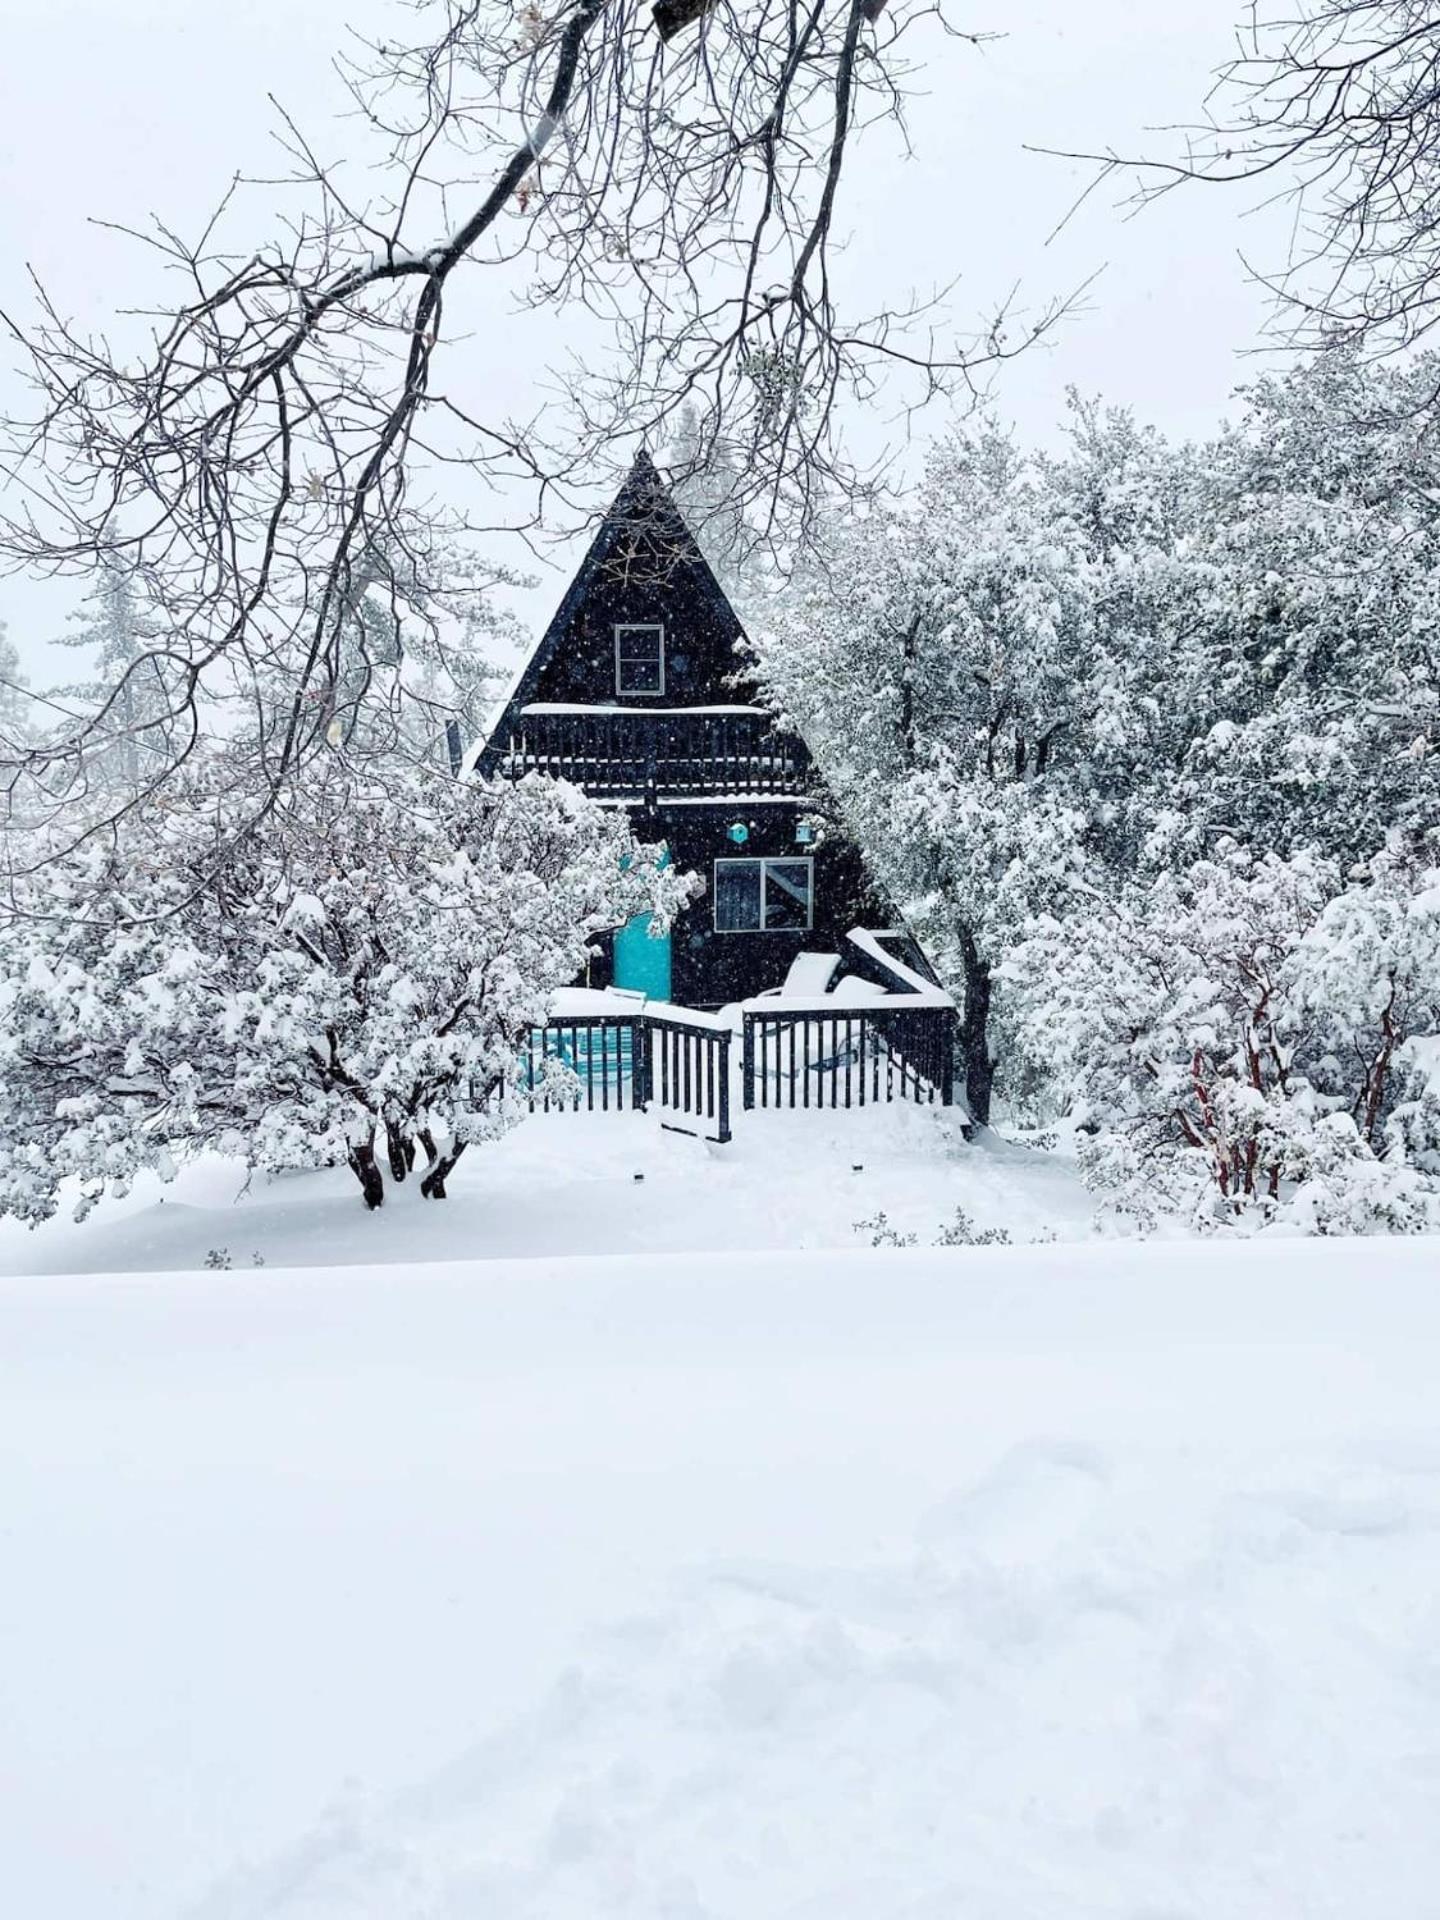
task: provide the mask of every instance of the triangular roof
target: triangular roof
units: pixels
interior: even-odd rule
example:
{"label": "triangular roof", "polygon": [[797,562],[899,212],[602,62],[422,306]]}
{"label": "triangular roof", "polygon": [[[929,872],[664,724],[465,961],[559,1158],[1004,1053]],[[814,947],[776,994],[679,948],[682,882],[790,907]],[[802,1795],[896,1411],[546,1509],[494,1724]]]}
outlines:
{"label": "triangular roof", "polygon": [[671,567],[688,569],[700,590],[734,624],[737,637],[743,637],[744,628],[648,451],[642,448],[604,517],[580,565],[540,639],[510,691],[482,748],[469,759],[475,765],[490,751],[507,712],[526,703],[552,660],[599,575],[622,558],[622,543],[640,530],[664,549]]}

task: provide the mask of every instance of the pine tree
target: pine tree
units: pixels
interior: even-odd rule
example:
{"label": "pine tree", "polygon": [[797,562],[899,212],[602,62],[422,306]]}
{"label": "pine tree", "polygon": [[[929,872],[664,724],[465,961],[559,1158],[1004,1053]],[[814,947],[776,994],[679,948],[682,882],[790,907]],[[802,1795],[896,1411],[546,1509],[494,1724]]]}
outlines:
{"label": "pine tree", "polygon": [[56,637],[62,646],[93,649],[93,674],[56,690],[61,698],[77,702],[96,717],[84,755],[89,773],[103,785],[134,792],[142,783],[148,765],[157,767],[167,760],[174,710],[165,681],[163,663],[153,650],[158,636],[154,624],[145,618],[139,582],[119,561],[103,564],[79,611],[70,620],[72,631]]}
{"label": "pine tree", "polygon": [[33,706],[26,677],[21,670],[17,648],[8,638],[5,622],[0,621],[0,736],[8,745],[19,746],[33,734]]}

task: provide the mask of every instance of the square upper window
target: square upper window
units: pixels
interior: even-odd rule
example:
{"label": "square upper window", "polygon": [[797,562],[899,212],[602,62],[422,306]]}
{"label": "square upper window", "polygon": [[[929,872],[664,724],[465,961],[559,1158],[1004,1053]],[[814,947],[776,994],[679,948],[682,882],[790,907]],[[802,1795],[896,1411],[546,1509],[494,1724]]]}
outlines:
{"label": "square upper window", "polygon": [[616,692],[621,695],[663,695],[665,688],[664,626],[660,624],[637,624],[616,624],[615,632]]}
{"label": "square upper window", "polygon": [[806,931],[813,925],[813,861],[809,859],[723,858],[714,862],[714,925],[718,932]]}

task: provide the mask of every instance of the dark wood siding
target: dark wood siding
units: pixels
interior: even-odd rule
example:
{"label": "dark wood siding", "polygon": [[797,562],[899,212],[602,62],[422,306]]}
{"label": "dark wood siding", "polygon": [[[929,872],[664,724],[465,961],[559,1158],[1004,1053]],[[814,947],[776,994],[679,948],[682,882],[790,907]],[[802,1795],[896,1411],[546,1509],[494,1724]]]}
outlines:
{"label": "dark wood siding", "polygon": [[[717,608],[693,566],[676,566],[672,579],[663,586],[643,573],[632,585],[602,568],[527,697],[541,703],[612,704],[626,708],[681,708],[699,705],[749,704],[758,698],[748,677],[739,689],[730,682],[744,667],[735,650],[742,631],[728,608]],[[665,685],[663,694],[618,696],[615,675],[615,627],[620,624],[660,623],[665,628]]]}

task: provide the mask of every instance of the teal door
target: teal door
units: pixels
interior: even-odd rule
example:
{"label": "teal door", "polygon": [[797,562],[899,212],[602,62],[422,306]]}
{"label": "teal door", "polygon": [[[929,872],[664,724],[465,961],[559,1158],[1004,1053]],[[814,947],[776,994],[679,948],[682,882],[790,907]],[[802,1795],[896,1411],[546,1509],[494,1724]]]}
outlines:
{"label": "teal door", "polygon": [[613,980],[617,987],[645,993],[649,998],[669,1002],[671,995],[671,939],[669,934],[654,935],[650,932],[653,916],[647,912],[633,917],[615,933]]}
{"label": "teal door", "polygon": [[[671,995],[672,971],[671,967],[672,945],[670,933],[652,934],[650,930],[655,916],[645,912],[634,916],[615,933],[613,941],[613,985],[646,994],[649,998],[669,1002]],[[657,864],[663,868],[669,864],[668,850],[662,850]]]}

